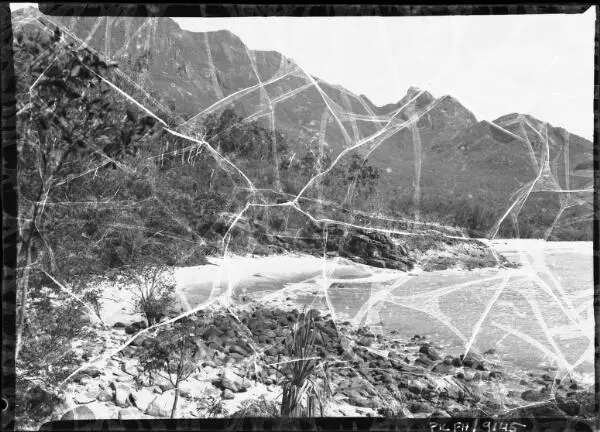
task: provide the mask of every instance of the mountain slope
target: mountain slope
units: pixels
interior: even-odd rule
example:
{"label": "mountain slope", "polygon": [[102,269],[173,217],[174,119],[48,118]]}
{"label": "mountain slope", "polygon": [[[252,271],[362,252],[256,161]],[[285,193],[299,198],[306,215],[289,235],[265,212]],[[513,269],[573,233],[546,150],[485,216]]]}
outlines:
{"label": "mountain slope", "polygon": [[[342,87],[322,81],[282,54],[271,51],[251,51],[237,36],[227,31],[196,33],[183,30],[171,19],[106,17],[47,17],[72,35],[109,57],[141,88],[180,119],[177,125],[181,131],[197,132],[208,115],[232,108],[246,121],[255,120],[281,132],[299,156],[307,151],[330,153],[332,160],[344,150],[364,156],[381,171],[377,198],[368,209],[365,203],[355,201],[355,205],[371,211],[377,207],[384,212],[414,216],[424,212],[442,220],[457,205],[485,209],[490,225],[479,227],[483,236],[512,205],[514,211],[502,225],[502,235],[515,235],[517,225],[510,222],[540,220],[531,236],[560,235],[560,219],[556,230],[548,231],[559,211],[576,219],[590,210],[592,193],[586,192],[567,194],[558,189],[589,189],[591,180],[589,165],[592,159],[592,143],[560,128],[547,125],[547,146],[545,123],[528,115],[508,114],[491,122],[479,120],[456,99],[450,96],[436,98],[428,92],[412,87],[398,102],[378,107],[365,96],[355,94]],[[583,236],[591,234],[591,225],[579,224],[576,228]],[[345,197],[336,195],[323,197],[343,204]],[[318,196],[317,183],[305,193]],[[409,119],[419,117],[416,126],[411,126]]]}

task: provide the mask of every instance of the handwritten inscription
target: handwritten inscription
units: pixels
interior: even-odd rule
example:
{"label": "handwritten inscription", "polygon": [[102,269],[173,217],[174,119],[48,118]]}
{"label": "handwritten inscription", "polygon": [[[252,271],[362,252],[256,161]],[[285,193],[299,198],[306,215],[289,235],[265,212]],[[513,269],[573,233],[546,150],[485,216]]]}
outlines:
{"label": "handwritten inscription", "polygon": [[439,422],[431,421],[429,424],[430,432],[520,432],[527,429],[527,425],[514,421],[499,421],[475,419],[471,421],[457,421]]}

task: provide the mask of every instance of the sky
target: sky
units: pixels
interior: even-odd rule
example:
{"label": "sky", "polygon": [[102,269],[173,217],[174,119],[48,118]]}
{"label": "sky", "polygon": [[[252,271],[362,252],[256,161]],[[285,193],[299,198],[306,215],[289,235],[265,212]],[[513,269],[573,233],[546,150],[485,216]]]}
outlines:
{"label": "sky", "polygon": [[589,139],[593,137],[593,91],[595,6],[583,14],[414,17],[253,17],[231,18],[174,18],[182,29],[199,32],[227,29],[239,36],[250,49],[278,51],[292,59],[310,74],[333,84],[338,84],[357,94],[364,94],[378,106],[397,102],[412,85],[429,91],[436,97],[453,95],[480,119],[493,120],[505,114],[517,112],[531,115]]}

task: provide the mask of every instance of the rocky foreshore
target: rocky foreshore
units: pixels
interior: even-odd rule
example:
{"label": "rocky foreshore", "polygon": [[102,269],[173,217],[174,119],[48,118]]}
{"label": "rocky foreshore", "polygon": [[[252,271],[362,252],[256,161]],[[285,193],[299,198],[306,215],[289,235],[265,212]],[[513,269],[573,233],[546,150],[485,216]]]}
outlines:
{"label": "rocky foreshore", "polygon": [[[594,415],[594,393],[571,379],[556,380],[552,369],[520,376],[508,371],[492,350],[480,355],[473,352],[457,357],[444,354],[435,342],[422,335],[402,341],[394,331],[386,335],[376,334],[367,327],[353,328],[349,322],[337,322],[313,309],[317,334],[314,353],[326,367],[332,397],[325,402],[324,416],[393,416],[401,418],[498,416],[515,417],[560,417],[586,419]],[[180,384],[178,408],[175,417],[278,416],[281,399],[281,377],[276,365],[290,359],[291,329],[305,314],[292,306],[249,302],[243,306],[203,310],[180,320],[212,352],[196,362],[193,374]],[[129,419],[170,417],[175,394],[174,385],[166,380],[153,380],[143,373],[139,360],[141,353],[153,343],[158,329],[149,329],[133,339],[131,343],[109,359],[95,362],[72,378],[64,388],[61,402],[45,420],[72,419]],[[74,345],[83,362],[114,351],[146,326],[141,323],[118,323],[108,330],[101,330],[97,341]]]}
{"label": "rocky foreshore", "polygon": [[373,230],[356,226],[330,224],[307,221],[301,229],[275,233],[266,226],[255,220],[242,218],[238,219],[228,214],[216,229],[222,234],[228,232],[231,220],[237,221],[231,232],[238,239],[243,239],[244,247],[258,255],[284,254],[290,252],[301,253],[323,257],[323,253],[330,257],[343,257],[357,263],[379,268],[407,271],[419,267],[426,271],[441,270],[456,268],[469,270],[479,268],[511,265],[505,258],[493,252],[490,246],[479,240],[465,237],[460,231],[446,234],[439,230],[419,228],[413,226],[403,235],[391,230]]}

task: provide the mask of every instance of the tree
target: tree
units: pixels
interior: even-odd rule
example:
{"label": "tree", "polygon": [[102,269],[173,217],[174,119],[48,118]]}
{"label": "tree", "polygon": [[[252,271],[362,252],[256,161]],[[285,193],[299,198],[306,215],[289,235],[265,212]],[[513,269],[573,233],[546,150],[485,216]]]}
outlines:
{"label": "tree", "polygon": [[48,29],[32,23],[24,25],[15,33],[14,50],[15,69],[18,73],[17,89],[19,170],[18,169],[20,233],[18,248],[19,276],[19,295],[16,356],[18,357],[25,327],[27,301],[32,272],[45,254],[50,258],[48,271],[58,275],[60,265],[46,237],[60,219],[49,219],[48,215],[55,213],[47,208],[52,202],[68,201],[68,193],[73,191],[69,183],[88,174],[109,166],[115,166],[121,154],[132,151],[135,143],[154,127],[154,119],[140,118],[130,109],[124,119],[123,103],[118,101],[110,88],[99,76],[110,73],[111,66],[87,49],[68,44],[57,29],[49,36]]}
{"label": "tree", "polygon": [[152,345],[141,354],[140,361],[144,373],[154,380],[158,378],[166,379],[174,386],[175,392],[170,418],[174,418],[178,403],[180,383],[190,377],[198,368],[197,362],[207,353],[207,349],[202,343],[194,338],[195,332],[187,327],[189,321],[175,323],[172,328],[164,330],[158,334]]}

